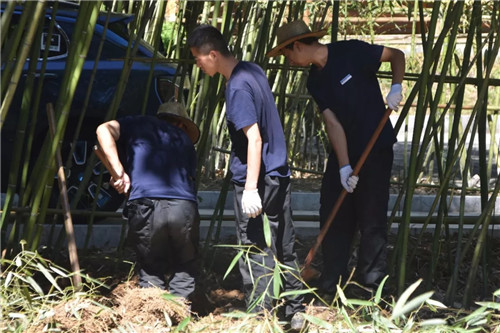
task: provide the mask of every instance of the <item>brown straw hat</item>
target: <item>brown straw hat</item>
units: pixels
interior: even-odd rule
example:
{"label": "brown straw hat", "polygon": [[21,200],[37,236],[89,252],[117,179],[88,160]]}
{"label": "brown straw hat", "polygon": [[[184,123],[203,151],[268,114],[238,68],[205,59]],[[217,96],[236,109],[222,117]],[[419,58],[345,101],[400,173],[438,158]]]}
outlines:
{"label": "brown straw hat", "polygon": [[281,54],[281,50],[285,47],[291,43],[300,39],[311,37],[315,37],[320,38],[328,33],[327,28],[316,32],[312,32],[302,20],[298,20],[286,24],[282,26],[277,29],[277,46],[270,50],[266,55],[268,57],[273,57]]}
{"label": "brown straw hat", "polygon": [[198,127],[190,118],[182,104],[175,102],[166,102],[168,103],[161,104],[157,112],[157,116],[162,119],[168,120],[169,118],[173,120],[182,122],[186,126],[186,131],[188,135],[194,144],[198,141],[200,135],[200,131]]}

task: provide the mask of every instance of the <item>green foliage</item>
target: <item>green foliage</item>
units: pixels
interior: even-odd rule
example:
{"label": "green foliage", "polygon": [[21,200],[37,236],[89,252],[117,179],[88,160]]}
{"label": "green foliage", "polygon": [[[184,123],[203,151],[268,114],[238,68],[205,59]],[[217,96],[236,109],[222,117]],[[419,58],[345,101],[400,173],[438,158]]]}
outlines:
{"label": "green foliage", "polygon": [[[498,314],[500,289],[495,292],[490,302],[478,302],[475,310],[469,312],[450,308],[430,298],[432,292],[425,292],[419,295],[413,296],[422,281],[418,280],[405,290],[397,301],[387,301],[380,296],[385,280],[372,298],[358,299],[347,297],[344,290],[354,282],[348,281],[345,288],[338,288],[339,297],[332,304],[318,308],[330,313],[330,320],[315,314],[313,308],[309,308],[304,316],[307,323],[302,332],[318,332],[318,330],[359,332],[369,330],[380,332],[498,332],[500,321]],[[85,289],[77,293],[71,283],[72,273],[44,258],[38,253],[24,250],[12,260],[4,260],[0,262],[3,268],[0,278],[0,326],[3,332],[18,332],[30,330],[43,324],[49,323],[58,306],[63,303],[73,302],[80,305],[88,301],[103,310],[113,311],[99,300],[98,288],[105,285],[84,275]],[[220,321],[217,325],[218,329],[203,323],[202,318],[188,316],[175,326],[166,313],[164,327],[176,332],[226,332],[229,328],[235,332],[284,332],[283,324],[275,314],[266,312],[252,313],[233,311],[222,315],[230,322]],[[283,297],[302,294],[316,296],[315,290],[306,286],[303,290],[277,293],[275,289],[276,284],[271,282],[265,294],[275,299],[278,308]],[[300,280],[295,270],[282,265],[275,260],[275,269],[271,274],[273,279],[281,279],[281,275],[290,273]],[[128,332],[136,328],[120,325],[109,331],[118,332]],[[179,306],[181,302],[175,296],[164,294],[166,300]],[[240,247],[238,252],[243,254],[236,258],[246,257],[251,249],[247,247]],[[74,308],[72,314],[73,318],[79,318],[78,308]],[[50,328],[57,331],[57,323]],[[259,253],[257,249],[253,248],[252,253]]]}
{"label": "green foliage", "polygon": [[[395,331],[406,332],[466,332],[478,331],[485,332],[500,325],[500,317],[492,314],[500,309],[499,301],[485,302],[477,302],[478,308],[472,312],[464,315],[461,310],[450,309],[442,303],[431,298],[434,292],[430,291],[414,296],[414,294],[422,283],[421,279],[410,285],[395,302],[383,299],[382,294],[388,277],[384,278],[373,296],[365,299],[359,299],[346,296],[345,290],[352,286],[357,286],[355,282],[347,281],[344,287],[337,285],[337,295],[330,305],[323,301],[314,288],[308,288],[306,283],[292,268],[284,266],[274,258],[274,270],[269,274],[274,282],[269,283],[267,290],[249,306],[249,311],[262,302],[264,294],[275,300],[276,306],[273,312],[281,305],[284,297],[296,295],[308,295],[321,301],[335,317],[335,321],[328,321],[307,312],[314,310],[310,309],[303,315],[308,324],[302,332],[317,332],[317,330],[325,330],[329,332],[347,330],[345,331],[359,332],[368,329],[378,332],[391,332]],[[290,274],[301,281],[306,288],[300,290],[277,293],[276,288],[282,288],[281,283],[275,283],[285,274]],[[266,254],[255,247],[241,246],[231,246],[239,249],[234,258],[233,263],[243,258],[248,265],[249,252]],[[244,313],[238,311],[225,314],[229,317],[242,320],[255,317],[255,313]],[[265,314],[266,319],[278,325],[279,323],[275,313]],[[500,289],[494,293],[493,297],[500,295]],[[258,266],[261,262],[251,261]],[[233,268],[231,264],[226,274]],[[256,282],[260,277],[255,277]]]}
{"label": "green foliage", "polygon": [[176,26],[175,22],[170,22],[164,21],[163,26],[161,34],[161,40],[163,44],[165,50],[169,50],[170,49],[172,45],[174,45],[176,38],[176,34],[175,36],[176,31],[174,30]]}
{"label": "green foliage", "polygon": [[91,278],[86,275],[82,275],[84,292],[79,292],[72,284],[72,275],[81,273],[72,273],[50,261],[42,257],[39,253],[23,250],[13,260],[1,259],[0,264],[2,271],[0,275],[0,319],[2,331],[9,332],[21,332],[32,326],[45,321],[54,315],[54,309],[58,304],[74,299],[93,299],[97,288],[106,286],[101,282]]}

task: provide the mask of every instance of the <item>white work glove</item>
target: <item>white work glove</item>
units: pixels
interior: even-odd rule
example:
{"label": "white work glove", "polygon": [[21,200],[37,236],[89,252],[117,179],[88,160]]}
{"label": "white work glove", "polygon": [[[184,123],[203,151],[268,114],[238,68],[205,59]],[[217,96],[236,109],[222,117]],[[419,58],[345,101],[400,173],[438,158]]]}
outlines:
{"label": "white work glove", "polygon": [[262,211],[262,203],[257,189],[252,190],[244,190],[241,201],[242,209],[243,213],[247,214],[250,218],[254,218],[258,216]]}
{"label": "white work glove", "polygon": [[352,175],[353,171],[353,170],[349,164],[347,164],[340,168],[339,170],[341,183],[347,192],[352,193],[356,187],[358,182],[359,178],[358,176]]}
{"label": "white work glove", "polygon": [[389,108],[395,111],[397,111],[400,103],[402,99],[402,88],[401,84],[393,84],[386,98],[387,104]]}

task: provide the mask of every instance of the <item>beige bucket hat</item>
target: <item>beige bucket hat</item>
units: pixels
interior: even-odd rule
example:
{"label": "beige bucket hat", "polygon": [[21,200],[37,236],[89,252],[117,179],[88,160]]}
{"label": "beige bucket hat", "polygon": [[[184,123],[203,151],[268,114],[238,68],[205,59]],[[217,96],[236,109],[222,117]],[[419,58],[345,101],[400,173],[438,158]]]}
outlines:
{"label": "beige bucket hat", "polygon": [[298,21],[293,21],[282,26],[277,29],[277,45],[266,54],[267,57],[273,57],[281,54],[281,50],[285,47],[291,43],[300,39],[311,37],[315,37],[320,38],[327,34],[328,30],[327,28],[314,32],[312,32],[302,20],[296,20]]}
{"label": "beige bucket hat", "polygon": [[175,102],[168,102],[160,105],[157,112],[157,116],[162,119],[166,119],[170,118],[176,121],[181,121],[185,125],[187,133],[194,145],[198,140],[200,135],[200,131],[197,125],[191,120],[184,107],[181,103]]}

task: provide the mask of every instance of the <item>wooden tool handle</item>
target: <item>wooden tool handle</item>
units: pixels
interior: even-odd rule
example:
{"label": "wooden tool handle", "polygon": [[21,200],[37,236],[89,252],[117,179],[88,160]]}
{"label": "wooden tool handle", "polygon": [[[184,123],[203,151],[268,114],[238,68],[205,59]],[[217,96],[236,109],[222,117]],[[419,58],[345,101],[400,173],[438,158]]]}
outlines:
{"label": "wooden tool handle", "polygon": [[[347,190],[343,189],[342,190],[327,220],[320,231],[320,232],[313,247],[310,250],[304,262],[304,269],[307,269],[311,263],[330,226],[339,210],[341,205],[347,194]],[[361,169],[369,154],[385,125],[391,113],[392,109],[388,108],[385,112],[366,147],[356,165],[353,171],[353,175],[358,175]]]}

